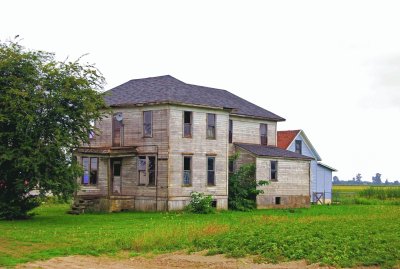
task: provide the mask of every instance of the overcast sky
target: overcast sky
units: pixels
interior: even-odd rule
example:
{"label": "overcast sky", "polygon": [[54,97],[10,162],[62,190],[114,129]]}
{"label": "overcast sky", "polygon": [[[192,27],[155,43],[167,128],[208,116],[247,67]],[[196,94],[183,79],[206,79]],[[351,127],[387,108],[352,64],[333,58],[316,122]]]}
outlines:
{"label": "overcast sky", "polygon": [[60,61],[67,57],[73,60],[85,53],[90,53],[84,60],[96,64],[108,81],[106,90],[132,79],[169,74],[187,83],[226,89],[287,119],[278,125],[278,130],[297,129],[304,130],[325,163],[340,170],[335,174],[341,179],[351,179],[358,172],[368,181],[377,172],[382,173],[382,179],[400,180],[400,142],[400,2],[392,1],[220,1],[166,1],[70,1],[1,1],[0,28],[0,39],[4,41],[18,34],[23,38],[22,44],[29,48],[54,52]]}

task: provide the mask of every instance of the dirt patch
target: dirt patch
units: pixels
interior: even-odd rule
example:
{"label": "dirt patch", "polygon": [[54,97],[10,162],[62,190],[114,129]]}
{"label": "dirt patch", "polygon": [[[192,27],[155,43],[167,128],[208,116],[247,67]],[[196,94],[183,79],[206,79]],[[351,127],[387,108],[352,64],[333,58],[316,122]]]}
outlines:
{"label": "dirt patch", "polygon": [[[20,269],[59,269],[63,268],[78,269],[89,269],[93,268],[100,269],[121,269],[125,268],[130,269],[175,269],[179,268],[192,269],[268,269],[287,269],[304,268],[313,269],[322,268],[326,269],[334,267],[320,267],[316,264],[309,265],[304,261],[299,261],[277,264],[256,264],[249,258],[235,259],[231,258],[227,258],[221,255],[209,256],[205,256],[201,253],[192,254],[190,255],[181,252],[177,253],[165,254],[148,258],[144,257],[139,257],[120,259],[105,257],[79,256],[74,256],[54,258],[46,261],[38,261],[17,266]],[[368,267],[376,269],[377,267]]]}

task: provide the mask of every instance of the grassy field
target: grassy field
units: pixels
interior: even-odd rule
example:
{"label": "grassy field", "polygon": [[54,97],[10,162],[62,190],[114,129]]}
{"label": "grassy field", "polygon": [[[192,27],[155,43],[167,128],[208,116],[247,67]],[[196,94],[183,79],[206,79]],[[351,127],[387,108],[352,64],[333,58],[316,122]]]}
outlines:
{"label": "grassy field", "polygon": [[0,266],[11,266],[23,262],[60,256],[79,254],[100,255],[138,255],[145,253],[169,252],[184,249],[191,251],[208,250],[208,255],[222,253],[235,257],[254,254],[257,261],[278,262],[292,260],[305,259],[311,263],[318,262],[324,264],[345,267],[360,265],[381,265],[389,268],[400,264],[400,207],[391,205],[351,205],[313,206],[309,209],[287,210],[261,210],[250,212],[224,212],[207,215],[198,215],[183,213],[147,213],[129,212],[113,214],[89,214],[76,216],[64,214],[68,205],[41,206],[36,210],[37,216],[27,221],[0,221]]}
{"label": "grassy field", "polygon": [[332,196],[335,203],[348,204],[363,204],[367,205],[378,204],[385,204],[400,205],[400,187],[386,186],[370,186],[334,185],[333,190]]}

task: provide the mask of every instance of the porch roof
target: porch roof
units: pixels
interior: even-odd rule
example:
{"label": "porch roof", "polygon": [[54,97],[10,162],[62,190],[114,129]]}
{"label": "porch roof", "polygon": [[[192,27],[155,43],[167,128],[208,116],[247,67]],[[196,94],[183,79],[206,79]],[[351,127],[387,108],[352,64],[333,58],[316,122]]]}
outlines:
{"label": "porch roof", "polygon": [[273,146],[268,146],[256,144],[234,143],[237,146],[259,157],[274,157],[283,158],[298,159],[309,160],[313,160],[313,158],[299,154],[295,152],[293,152]]}
{"label": "porch roof", "polygon": [[127,146],[125,147],[80,147],[76,149],[76,152],[86,154],[94,154],[105,155],[114,156],[127,155],[132,156],[137,155],[137,151],[135,146]]}

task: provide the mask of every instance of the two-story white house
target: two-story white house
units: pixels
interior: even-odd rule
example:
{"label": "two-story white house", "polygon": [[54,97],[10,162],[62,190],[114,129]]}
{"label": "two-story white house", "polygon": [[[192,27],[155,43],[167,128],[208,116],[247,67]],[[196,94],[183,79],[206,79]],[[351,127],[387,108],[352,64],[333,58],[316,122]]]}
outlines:
{"label": "two-story white house", "polygon": [[[255,105],[225,90],[187,84],[170,76],[148,78],[131,80],[106,92],[105,101],[113,109],[113,114],[94,124],[100,131],[91,137],[89,144],[83,145],[75,151],[75,155],[84,168],[84,175],[78,179],[80,188],[76,195],[73,209],[76,213],[85,210],[118,211],[123,210],[161,211],[182,209],[189,203],[191,191],[202,192],[212,195],[215,206],[219,209],[228,209],[228,176],[233,168],[251,162],[256,164],[257,180],[270,180],[270,185],[262,187],[266,192],[257,198],[258,208],[309,206],[310,166],[311,158],[306,156],[277,147],[277,122],[284,121],[282,117]],[[235,165],[230,165],[228,157],[238,151],[240,156]]]}

